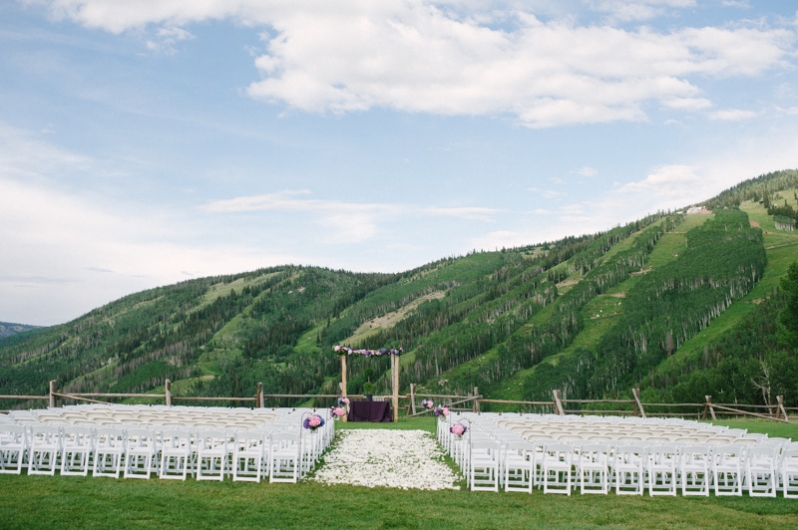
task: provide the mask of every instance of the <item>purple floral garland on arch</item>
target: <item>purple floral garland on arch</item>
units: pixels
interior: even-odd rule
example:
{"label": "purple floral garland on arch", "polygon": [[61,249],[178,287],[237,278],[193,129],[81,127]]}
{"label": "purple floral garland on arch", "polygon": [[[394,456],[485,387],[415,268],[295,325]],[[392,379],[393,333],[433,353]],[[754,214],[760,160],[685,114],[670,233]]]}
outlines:
{"label": "purple floral garland on arch", "polygon": [[362,355],[368,357],[372,356],[393,355],[400,355],[404,352],[402,348],[396,349],[384,349],[377,350],[355,349],[343,346],[334,346],[333,350],[340,355]]}

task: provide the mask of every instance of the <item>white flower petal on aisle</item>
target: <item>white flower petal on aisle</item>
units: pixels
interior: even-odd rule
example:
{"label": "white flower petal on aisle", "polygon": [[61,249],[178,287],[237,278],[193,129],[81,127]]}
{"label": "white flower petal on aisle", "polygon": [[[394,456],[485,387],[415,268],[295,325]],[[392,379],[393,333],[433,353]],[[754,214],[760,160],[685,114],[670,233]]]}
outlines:
{"label": "white flower petal on aisle", "polygon": [[437,490],[442,489],[460,489],[455,483],[462,479],[445,464],[443,452],[429,432],[418,430],[399,430],[365,429],[340,431],[336,445],[324,458],[324,464],[315,474],[312,480],[325,484],[346,484],[373,487],[391,487],[405,489]]}

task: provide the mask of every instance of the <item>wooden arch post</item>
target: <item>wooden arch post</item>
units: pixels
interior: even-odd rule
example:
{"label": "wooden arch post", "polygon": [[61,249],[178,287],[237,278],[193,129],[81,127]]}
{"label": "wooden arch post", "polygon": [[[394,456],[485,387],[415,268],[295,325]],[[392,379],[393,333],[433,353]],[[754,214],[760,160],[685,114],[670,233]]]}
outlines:
{"label": "wooden arch post", "polygon": [[[340,355],[341,361],[341,372],[342,376],[341,387],[341,397],[346,399],[347,395],[347,373],[346,354]],[[347,414],[342,415],[343,422],[347,422]]]}
{"label": "wooden arch post", "polygon": [[398,422],[399,411],[398,402],[399,373],[399,355],[391,355],[392,361],[391,365],[392,385],[392,396],[393,418],[393,422]]}
{"label": "wooden arch post", "polygon": [[[383,350],[376,352],[369,350],[354,350],[350,348],[335,346],[334,350],[339,353],[341,360],[341,386],[340,390],[342,399],[347,397],[347,364],[346,359],[349,354],[354,353],[369,355],[383,355],[387,353],[391,359],[391,380],[393,416],[393,421],[398,423],[399,394],[399,354],[404,350]],[[347,417],[343,415],[343,421],[347,422]]]}

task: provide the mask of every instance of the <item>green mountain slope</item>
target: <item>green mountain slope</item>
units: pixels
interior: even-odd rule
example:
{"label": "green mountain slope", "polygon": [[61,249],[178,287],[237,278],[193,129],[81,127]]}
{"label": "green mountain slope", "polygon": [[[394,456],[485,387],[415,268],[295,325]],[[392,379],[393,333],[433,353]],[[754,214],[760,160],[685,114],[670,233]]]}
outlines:
{"label": "green mountain slope", "polygon": [[[797,257],[798,233],[788,229],[798,207],[798,171],[782,171],[747,181],[706,202],[712,214],[661,213],[602,233],[531,246],[444,259],[400,274],[363,274],[289,265],[233,275],[199,279],[130,295],[62,325],[0,339],[0,393],[44,393],[51,378],[68,391],[148,392],[171,378],[175,392],[190,395],[252,396],[259,381],[268,393],[336,393],[340,366],[331,349],[336,343],[368,348],[403,347],[401,385],[416,383],[428,389],[462,392],[479,385],[481,394],[506,399],[548,399],[556,387],[572,398],[627,394],[632,387],[641,386],[650,400],[690,397],[702,387],[732,399],[763,402],[780,392],[791,403],[798,403],[798,390],[765,373],[790,372],[795,354],[776,339],[785,302],[777,286]],[[375,369],[378,392],[387,390],[388,360],[352,359],[348,391],[361,392],[367,365]]]}

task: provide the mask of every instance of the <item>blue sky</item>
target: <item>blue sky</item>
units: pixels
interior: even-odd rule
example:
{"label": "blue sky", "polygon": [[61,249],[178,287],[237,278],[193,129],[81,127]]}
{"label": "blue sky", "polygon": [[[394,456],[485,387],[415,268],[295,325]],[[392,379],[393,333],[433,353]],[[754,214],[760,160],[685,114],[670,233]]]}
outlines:
{"label": "blue sky", "polygon": [[606,229],[656,211],[696,203],[740,181],[770,171],[798,167],[798,8],[795,3],[716,0],[451,1],[397,0],[367,1],[151,0],[24,0],[0,5],[0,321],[47,325],[64,322],[128,293],[192,278],[292,262],[362,271],[397,271],[473,250],[518,246]]}

